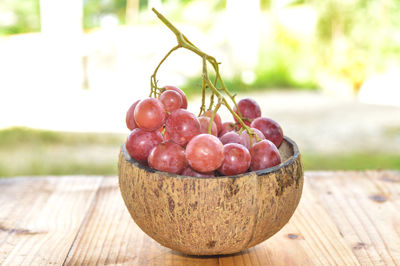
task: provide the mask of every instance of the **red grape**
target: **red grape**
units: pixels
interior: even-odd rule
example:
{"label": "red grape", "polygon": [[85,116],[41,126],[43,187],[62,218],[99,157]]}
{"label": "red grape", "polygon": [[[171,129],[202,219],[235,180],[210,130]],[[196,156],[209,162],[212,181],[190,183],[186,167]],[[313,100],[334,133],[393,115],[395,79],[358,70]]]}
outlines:
{"label": "red grape", "polygon": [[171,113],[168,117],[166,121],[166,130],[171,140],[178,144],[183,146],[189,142],[192,138],[200,133],[200,124],[196,116],[188,111],[184,109],[177,109]]}
{"label": "red grape", "polygon": [[253,171],[259,170],[272,167],[277,165],[281,163],[281,159],[279,151],[274,144],[270,141],[266,139],[265,139],[253,145],[250,150],[251,158],[251,162],[250,169]]}
{"label": "red grape", "polygon": [[[241,143],[248,149],[250,149],[250,137],[247,131],[245,130],[241,133],[240,137],[241,139]],[[258,136],[261,140],[265,139],[265,138],[262,132],[255,128],[251,128]],[[257,141],[256,137],[254,136],[252,136],[252,144],[254,145]]]}
{"label": "red grape", "polygon": [[164,107],[160,100],[152,98],[148,98],[139,102],[136,107],[134,113],[134,118],[138,127],[144,130],[151,131],[156,130],[163,126],[166,118],[166,112]]}
{"label": "red grape", "polygon": [[180,108],[187,109],[187,99],[185,93],[180,89],[174,86],[167,85],[169,86],[164,86],[164,89],[168,91],[168,90],[172,90],[177,92],[181,95],[182,99],[182,104]]}
{"label": "red grape", "polygon": [[218,172],[222,174],[227,176],[240,174],[246,172],[249,168],[251,161],[251,157],[249,151],[243,145],[235,143],[231,143],[224,145],[224,160],[222,164],[218,169]]}
{"label": "red grape", "polygon": [[219,137],[220,137],[227,133],[227,132],[234,131],[235,129],[235,124],[232,122],[224,122],[223,124],[222,122],[221,131],[219,133]]}
{"label": "red grape", "polygon": [[265,138],[271,141],[275,144],[276,148],[277,146],[278,148],[283,140],[283,133],[282,129],[278,123],[273,120],[268,118],[261,117],[256,119],[252,122],[251,127],[259,129],[263,134]]}
{"label": "red grape", "polygon": [[242,144],[242,140],[238,133],[234,131],[230,131],[232,132],[229,132],[220,137],[221,142],[225,145],[226,144],[231,143],[235,143]]}
{"label": "red grape", "polygon": [[[210,121],[210,119],[209,117],[201,116],[203,117],[198,117],[198,118],[200,125],[200,132],[206,134],[208,134],[208,129]],[[212,123],[211,134],[215,136],[217,136],[217,127],[215,123],[213,121]]]}
{"label": "red grape", "polygon": [[147,159],[150,152],[153,148],[163,141],[163,137],[159,131],[146,131],[139,128],[135,128],[130,134],[127,139],[126,144],[126,148],[130,156],[136,160],[143,163],[147,163]]}
{"label": "red grape", "polygon": [[[261,116],[261,110],[257,102],[252,99],[248,98],[245,98],[240,100],[237,104],[243,119],[244,118],[249,120],[251,121],[243,121],[247,124],[248,123],[250,124],[253,119],[254,119]],[[233,109],[235,113],[238,113],[236,106],[235,105]],[[235,121],[237,121],[236,119],[235,117]]]}
{"label": "red grape", "polygon": [[134,116],[134,111],[136,107],[136,105],[141,101],[139,100],[138,100],[132,104],[128,110],[126,116],[126,124],[128,129],[132,130],[136,128],[137,128],[136,121],[135,123]]}
{"label": "red grape", "polygon": [[212,171],[213,172],[201,173],[196,171],[191,168],[192,167],[187,166],[183,171],[183,172],[180,174],[185,176],[200,177],[214,177],[215,175],[216,174]]}
{"label": "red grape", "polygon": [[163,104],[167,112],[171,112],[175,110],[180,108],[182,104],[182,99],[181,95],[177,92],[173,90],[166,90],[161,94],[159,98],[160,100]]}
{"label": "red grape", "polygon": [[[221,131],[222,127],[222,123],[221,118],[217,112],[214,117],[213,122],[215,122],[217,128],[218,134]],[[207,110],[204,114],[204,116],[211,118],[212,116],[213,111],[211,110]]]}
{"label": "red grape", "polygon": [[185,156],[185,150],[179,145],[170,141],[162,142],[152,149],[148,157],[149,166],[155,169],[176,174],[180,174],[187,165],[187,162]]}
{"label": "red grape", "polygon": [[212,135],[208,134],[200,134],[195,137],[187,144],[186,151],[186,158],[190,166],[195,170],[203,173],[213,171],[217,169],[222,163],[224,159],[224,149],[223,145],[220,140],[216,137]]}

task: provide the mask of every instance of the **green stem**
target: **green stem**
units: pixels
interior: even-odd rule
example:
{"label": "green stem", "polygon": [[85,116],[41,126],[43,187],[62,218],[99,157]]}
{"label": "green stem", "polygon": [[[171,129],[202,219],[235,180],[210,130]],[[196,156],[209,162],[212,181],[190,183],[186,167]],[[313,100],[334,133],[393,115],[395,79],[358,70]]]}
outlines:
{"label": "green stem", "polygon": [[173,52],[178,49],[182,47],[178,44],[178,45],[172,48],[164,57],[160,62],[156,68],[151,76],[151,89],[150,98],[154,93],[154,97],[157,97],[157,93],[156,95],[158,89],[157,85],[157,81],[156,76],[159,69],[162,64],[172,53]]}
{"label": "green stem", "polygon": [[214,92],[210,92],[212,93],[210,98],[210,102],[208,110],[212,110],[214,102]]}
{"label": "green stem", "polygon": [[208,128],[208,133],[211,134],[212,132],[212,125],[214,121],[215,116],[222,103],[222,101],[218,101],[218,102],[211,115],[211,116]]}
{"label": "green stem", "polygon": [[236,119],[249,134],[250,136],[252,135],[256,135],[252,129],[245,124],[240,116],[235,112],[233,110],[225,98],[213,84],[210,80],[208,76],[207,67],[207,61],[205,57],[203,57],[203,79],[218,98],[220,102],[226,106],[226,107]]}
{"label": "green stem", "polygon": [[179,35],[181,34],[179,30],[175,28],[175,26],[171,23],[160,13],[154,8],[152,8],[152,10],[158,17],[170,30],[174,32],[174,34],[178,36]]}
{"label": "green stem", "polygon": [[198,114],[199,118],[205,111],[205,104],[206,88],[206,84],[203,79],[202,84],[202,103],[200,109],[199,116]]}

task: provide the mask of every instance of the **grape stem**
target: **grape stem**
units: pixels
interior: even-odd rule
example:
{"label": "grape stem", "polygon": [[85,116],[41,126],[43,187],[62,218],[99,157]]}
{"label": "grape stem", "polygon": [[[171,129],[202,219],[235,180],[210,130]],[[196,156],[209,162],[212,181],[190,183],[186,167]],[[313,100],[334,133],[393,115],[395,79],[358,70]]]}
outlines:
{"label": "grape stem", "polygon": [[154,72],[151,77],[151,89],[150,96],[148,97],[152,97],[153,94],[155,98],[156,96],[157,98],[157,91],[161,91],[162,89],[157,87],[157,82],[156,75],[160,67],[165,60],[176,50],[182,47],[178,44],[178,45],[172,48],[164,57],[160,62],[154,71]]}
{"label": "grape stem", "polygon": [[202,103],[200,109],[200,111],[198,117],[200,117],[203,113],[204,115],[205,109],[205,102],[206,88],[206,84],[203,79],[202,84]]}
{"label": "grape stem", "polygon": [[[249,127],[245,124],[240,116],[240,115],[233,111],[229,104],[225,98],[213,84],[210,80],[208,75],[207,66],[207,61],[205,57],[203,57],[203,80],[205,80],[210,89],[211,89],[218,98],[218,103],[216,107],[213,112],[212,117],[210,120],[210,125],[212,122],[216,112],[221,104],[221,103],[225,105],[225,106],[231,113],[239,122],[242,126],[248,133],[250,137],[250,148],[252,145],[252,137],[250,136],[255,136],[258,142],[259,141],[261,140],[255,132]],[[209,125],[209,135],[211,132],[211,128]]]}
{"label": "grape stem", "polygon": [[[231,94],[224,84],[219,71],[219,62],[213,57],[203,52],[187,39],[188,38],[179,31],[173,24],[154,8],[151,9],[157,16],[176,36],[178,44],[168,52],[166,56],[161,61],[151,77],[151,91],[150,96],[152,95],[157,96],[157,90],[161,90],[157,86],[156,74],[161,65],[168,57],[173,52],[179,48],[184,48],[193,52],[203,58],[202,91],[202,105],[200,109],[200,115],[205,111],[205,91],[207,86],[211,91],[210,103],[209,110],[210,110],[214,107],[208,129],[208,133],[211,134],[212,124],[216,113],[221,105],[222,104],[226,107],[241,125],[248,133],[250,137],[250,145],[252,145],[252,136],[255,136],[256,140],[260,142],[260,139],[251,128],[244,123],[242,116],[235,99],[236,94]],[[209,79],[207,68],[207,62],[211,64],[215,72],[215,78],[214,83]],[[221,91],[227,95],[233,103],[238,113],[234,112],[226,99],[221,92]],[[217,105],[213,106],[214,98],[214,94],[218,99]],[[221,88],[217,88],[218,81],[220,82]]]}

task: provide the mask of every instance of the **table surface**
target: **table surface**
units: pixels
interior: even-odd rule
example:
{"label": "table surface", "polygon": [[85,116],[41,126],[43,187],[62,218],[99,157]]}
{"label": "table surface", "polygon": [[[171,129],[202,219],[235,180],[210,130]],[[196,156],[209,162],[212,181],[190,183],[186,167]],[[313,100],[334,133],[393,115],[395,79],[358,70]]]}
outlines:
{"label": "table surface", "polygon": [[318,264],[330,265],[337,264],[358,265],[391,265],[400,264],[400,173],[393,171],[368,171],[366,172],[306,172],[302,199],[293,217],[285,227],[270,239],[248,250],[234,255],[202,257],[187,256],[163,247],[143,233],[133,221],[126,209],[120,194],[117,177],[92,177],[78,176],[19,178],[0,178],[0,265],[62,265],[113,265],[117,264],[140,265],[307,265]]}

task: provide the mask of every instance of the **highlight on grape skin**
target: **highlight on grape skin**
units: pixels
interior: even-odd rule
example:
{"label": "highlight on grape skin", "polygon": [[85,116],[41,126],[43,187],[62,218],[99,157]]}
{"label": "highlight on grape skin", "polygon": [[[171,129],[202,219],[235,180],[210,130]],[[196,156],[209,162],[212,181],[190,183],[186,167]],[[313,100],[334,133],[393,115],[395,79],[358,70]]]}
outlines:
{"label": "highlight on grape skin", "polygon": [[180,108],[187,109],[188,104],[187,102],[187,98],[184,92],[180,89],[178,87],[167,85],[168,86],[164,86],[163,89],[167,90],[165,91],[171,90],[177,92],[181,95],[182,99],[182,104]]}
{"label": "highlight on grape skin", "polygon": [[160,100],[163,104],[167,112],[171,112],[181,108],[183,102],[182,99],[181,95],[177,92],[173,90],[166,90],[161,94],[159,98]]}
{"label": "highlight on grape skin", "polygon": [[156,146],[163,141],[163,137],[159,131],[146,131],[139,128],[135,128],[128,137],[126,143],[126,148],[130,156],[136,160],[141,162],[147,165],[147,159],[149,155],[151,150]]}
{"label": "highlight on grape skin", "polygon": [[247,148],[240,144],[234,143],[229,143],[224,146],[224,160],[222,164],[217,171],[223,175],[228,175],[226,176],[241,174],[246,172],[250,166],[251,161],[251,157],[250,153]]}
{"label": "highlight on grape skin", "polygon": [[187,162],[185,156],[185,152],[183,148],[179,145],[171,141],[166,141],[159,144],[152,149],[148,157],[148,162],[149,166],[155,169],[176,174],[180,174],[184,170],[187,165]]}
{"label": "highlight on grape skin", "polygon": [[220,140],[216,137],[212,135],[208,134],[200,134],[192,139],[188,144],[186,148],[186,158],[190,166],[195,170],[203,173],[213,171],[220,167],[224,159],[224,149],[223,145]]}
{"label": "highlight on grape skin", "polygon": [[191,139],[200,133],[200,124],[196,116],[188,111],[184,109],[177,109],[169,115],[166,121],[166,131],[168,134],[170,139],[178,144],[183,146],[187,144]]}
{"label": "highlight on grape skin", "polygon": [[157,99],[152,98],[148,98],[139,102],[136,107],[134,113],[134,118],[137,125],[141,129],[149,131],[153,131],[162,127],[165,121],[166,117],[166,112],[164,107],[162,103]]}

